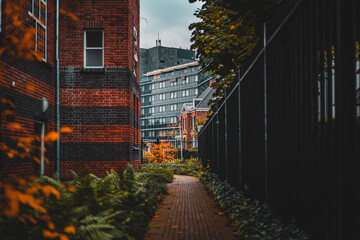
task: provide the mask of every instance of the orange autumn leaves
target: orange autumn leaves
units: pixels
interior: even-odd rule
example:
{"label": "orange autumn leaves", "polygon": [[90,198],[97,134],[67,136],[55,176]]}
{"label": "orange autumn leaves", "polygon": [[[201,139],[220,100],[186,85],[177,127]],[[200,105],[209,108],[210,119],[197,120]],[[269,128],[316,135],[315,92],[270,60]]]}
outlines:
{"label": "orange autumn leaves", "polygon": [[44,207],[45,199],[49,198],[52,196],[59,200],[60,198],[60,192],[50,185],[41,185],[37,183],[35,177],[30,177],[26,179],[18,177],[9,180],[0,182],[0,217],[5,217],[9,219],[16,219],[24,223],[33,224],[44,224],[48,227],[42,231],[44,237],[53,239],[56,238],[64,240],[70,239],[64,234],[71,234],[76,232],[75,227],[71,225],[65,227],[62,231],[56,230],[55,226],[48,214],[47,209]]}
{"label": "orange autumn leaves", "polygon": [[[8,146],[5,142],[0,142],[0,151],[4,153],[10,159],[18,158],[23,159],[33,159],[35,162],[40,163],[38,156],[33,156],[33,151],[39,150],[45,153],[47,148],[36,145],[36,141],[37,142],[43,141],[46,145],[50,145],[54,142],[58,140],[59,136],[59,133],[52,131],[48,133],[43,137],[39,136],[23,136],[26,135],[31,135],[31,133],[27,133],[27,130],[22,124],[14,122],[9,122],[6,126],[7,131],[11,132],[9,139],[16,143],[16,147],[12,147]],[[63,127],[60,129],[60,133],[72,133],[72,129],[68,127]],[[46,164],[49,160],[44,156],[43,157]]]}
{"label": "orange autumn leaves", "polygon": [[178,150],[177,148],[174,148],[171,142],[165,142],[165,140],[163,140],[158,144],[152,143],[148,143],[147,146],[149,147],[149,151],[144,151],[144,156],[148,159],[150,163],[163,163],[171,161],[174,158],[175,154]]}

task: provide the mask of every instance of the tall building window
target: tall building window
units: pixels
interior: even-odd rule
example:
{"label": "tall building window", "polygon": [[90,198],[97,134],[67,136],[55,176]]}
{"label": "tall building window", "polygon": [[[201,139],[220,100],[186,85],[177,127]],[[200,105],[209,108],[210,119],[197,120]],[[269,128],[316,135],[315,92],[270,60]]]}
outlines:
{"label": "tall building window", "polygon": [[[35,33],[33,37],[34,43],[34,51],[38,53],[42,58],[45,62],[46,61],[47,49],[47,45],[46,47],[47,41],[47,4],[46,0],[29,0],[29,10],[28,12],[30,16],[29,25],[30,28],[34,28],[36,31],[36,35]],[[1,0],[0,1],[0,6],[1,4]]]}
{"label": "tall building window", "polygon": [[196,87],[195,89],[195,95],[199,94],[198,93],[198,89]]}
{"label": "tall building window", "polygon": [[170,95],[171,100],[172,99],[177,97],[177,93],[175,92],[171,92]]}
{"label": "tall building window", "polygon": [[85,30],[84,39],[84,66],[90,68],[100,68],[104,67],[104,43],[103,36],[104,38],[103,30]]}
{"label": "tall building window", "polygon": [[195,82],[199,81],[198,80],[198,75],[195,75]]}
{"label": "tall building window", "polygon": [[2,1],[0,0],[0,32],[2,31],[2,27],[1,29],[2,24],[1,19],[2,21]]}
{"label": "tall building window", "polygon": [[165,96],[166,96],[164,92],[163,94],[159,94],[159,100],[161,101],[166,99]]}
{"label": "tall building window", "polygon": [[136,77],[137,76],[137,72],[138,60],[137,53],[138,55],[138,49],[137,51],[138,47],[138,36],[136,27],[134,25],[133,31],[134,31],[133,35],[134,37],[133,42],[134,40],[134,64],[133,69],[134,67],[133,72]]}

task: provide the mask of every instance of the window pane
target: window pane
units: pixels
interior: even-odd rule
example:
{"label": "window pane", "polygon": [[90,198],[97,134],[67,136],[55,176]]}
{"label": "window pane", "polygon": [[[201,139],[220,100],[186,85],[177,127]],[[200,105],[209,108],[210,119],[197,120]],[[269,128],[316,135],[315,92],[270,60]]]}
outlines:
{"label": "window pane", "polygon": [[34,14],[36,18],[39,18],[39,9],[40,5],[39,4],[39,0],[34,0]]}
{"label": "window pane", "polygon": [[40,19],[42,22],[40,23],[45,24],[46,11],[46,7],[42,2],[41,4]]}
{"label": "window pane", "polygon": [[103,58],[102,49],[87,49],[86,52],[86,66],[100,66],[100,68],[103,64]]}
{"label": "window pane", "polygon": [[87,44],[86,42],[86,47],[102,47],[102,39],[103,35],[102,31],[86,31],[86,38]]}

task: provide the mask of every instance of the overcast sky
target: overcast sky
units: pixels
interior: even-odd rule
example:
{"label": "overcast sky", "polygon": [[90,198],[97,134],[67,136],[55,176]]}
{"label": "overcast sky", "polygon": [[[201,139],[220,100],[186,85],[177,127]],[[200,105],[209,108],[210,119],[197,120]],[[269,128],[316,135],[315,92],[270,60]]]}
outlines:
{"label": "overcast sky", "polygon": [[141,17],[140,22],[140,48],[150,48],[155,46],[155,42],[158,37],[158,32],[163,46],[170,47],[174,47],[186,49],[190,49],[190,39],[191,33],[188,29],[188,26],[193,22],[199,21],[193,14],[197,8],[201,8],[201,4],[197,2],[192,4],[189,3],[188,0],[140,0],[140,13]]}

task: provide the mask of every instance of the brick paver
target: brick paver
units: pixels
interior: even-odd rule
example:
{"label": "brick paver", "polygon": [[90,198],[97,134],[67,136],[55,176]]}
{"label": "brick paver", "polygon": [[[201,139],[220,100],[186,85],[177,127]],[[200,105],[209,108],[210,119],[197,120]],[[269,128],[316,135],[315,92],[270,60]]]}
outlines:
{"label": "brick paver", "polygon": [[145,236],[145,240],[176,240],[180,239],[193,240],[217,239],[221,240],[236,239],[226,217],[220,213],[220,210],[216,207],[213,199],[206,191],[204,186],[197,178],[186,176],[175,175],[174,183],[169,184],[169,193],[160,206],[156,214],[150,223],[148,232]]}

